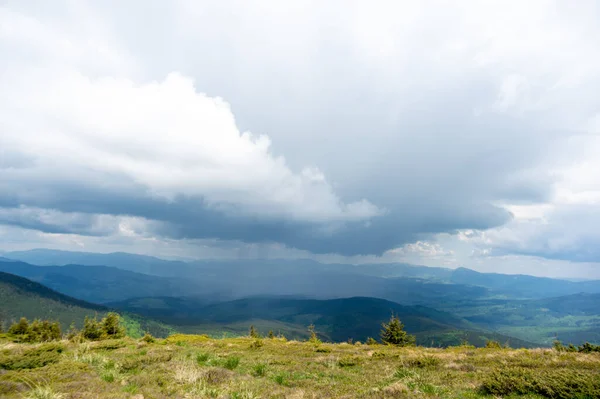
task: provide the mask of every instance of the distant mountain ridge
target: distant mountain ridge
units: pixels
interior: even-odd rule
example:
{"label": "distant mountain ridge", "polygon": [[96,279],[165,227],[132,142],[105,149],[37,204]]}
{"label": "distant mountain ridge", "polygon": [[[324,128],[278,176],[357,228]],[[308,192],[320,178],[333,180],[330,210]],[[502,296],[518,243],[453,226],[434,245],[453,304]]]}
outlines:
{"label": "distant mountain ridge", "polygon": [[94,303],[102,303],[122,300],[137,296],[158,296],[187,295],[197,294],[202,285],[181,278],[153,276],[129,271],[113,267],[101,266],[86,266],[76,265],[54,266],[37,266],[18,261],[0,260],[0,271],[18,275],[40,283],[70,296]]}
{"label": "distant mountain ridge", "polygon": [[[401,264],[376,264],[362,265],[340,264],[324,264],[311,260],[205,260],[188,262],[165,260],[154,257],[119,252],[106,254],[35,249],[35,250],[4,253],[4,257],[42,266],[76,264],[90,266],[108,266],[149,275],[190,279],[196,282],[210,282],[209,286],[224,289],[227,295],[241,297],[264,294],[283,295],[316,295],[317,289],[311,290],[311,284],[319,284],[319,278],[327,278],[333,282],[340,281],[331,291],[330,297],[375,296],[399,302],[431,304],[424,296],[422,287],[413,290],[414,295],[403,295],[394,291],[394,284],[388,284],[393,278],[398,283],[404,281],[406,286],[410,280],[413,286],[419,286],[419,281],[429,284],[426,288],[431,290],[433,284],[445,284],[447,292],[455,291],[456,295],[435,297],[436,300],[458,300],[460,295],[464,295],[466,299],[497,296],[515,299],[532,299],[576,294],[580,292],[600,293],[600,280],[578,282],[534,276],[482,273],[466,268],[452,269]],[[351,286],[357,288],[354,293],[345,288]],[[375,295],[376,292],[393,292],[385,295]],[[478,291],[466,287],[481,287]],[[289,293],[283,290],[289,286]],[[327,292],[321,288],[320,293]]]}
{"label": "distant mountain ridge", "polygon": [[112,267],[71,265],[61,266],[36,266],[25,263],[0,261],[0,270],[23,276],[48,285],[53,288],[79,298],[101,303],[143,296],[191,296],[200,297],[209,302],[221,301],[260,295],[289,296],[309,297],[315,299],[345,298],[354,296],[375,297],[406,304],[430,305],[442,301],[455,301],[466,298],[472,299],[487,296],[487,290],[479,287],[443,283],[433,280],[406,278],[386,278],[350,273],[331,271],[307,270],[303,268],[261,269],[254,270],[250,268],[242,270],[228,268],[220,269],[218,264],[203,269],[193,265],[187,265],[181,272],[181,277],[164,277],[153,275],[147,275]]}

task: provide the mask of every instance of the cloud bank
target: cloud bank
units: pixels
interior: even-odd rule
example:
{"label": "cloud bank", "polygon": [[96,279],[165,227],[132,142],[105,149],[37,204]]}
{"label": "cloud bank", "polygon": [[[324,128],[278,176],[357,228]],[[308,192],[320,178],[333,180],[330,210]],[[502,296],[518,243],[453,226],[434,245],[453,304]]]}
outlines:
{"label": "cloud bank", "polygon": [[11,237],[23,237],[23,242],[43,242],[20,230],[66,237],[89,246],[102,241],[106,251],[118,243],[142,250],[148,239],[173,245],[238,247],[262,245],[278,254],[344,256],[350,260],[377,259],[465,265],[492,258],[501,272],[503,259],[530,273],[541,267],[532,258],[591,264],[599,261],[597,224],[600,211],[600,99],[600,59],[595,1],[581,1],[574,8],[555,1],[462,3],[328,2],[170,2],[87,3],[58,2],[48,5],[9,1],[0,6],[0,50],[3,55],[0,78],[0,220]]}

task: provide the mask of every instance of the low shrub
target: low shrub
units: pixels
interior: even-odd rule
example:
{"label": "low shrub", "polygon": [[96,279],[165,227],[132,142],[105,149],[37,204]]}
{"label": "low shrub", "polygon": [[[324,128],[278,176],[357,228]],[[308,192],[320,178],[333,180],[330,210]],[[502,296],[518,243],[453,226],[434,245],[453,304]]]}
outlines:
{"label": "low shrub", "polygon": [[500,349],[502,348],[501,344],[497,341],[493,340],[488,340],[486,343],[485,347],[487,348],[494,349]]}
{"label": "low shrub", "polygon": [[595,398],[600,397],[600,373],[586,373],[581,370],[577,371],[569,369],[532,370],[523,368],[505,368],[494,370],[483,382],[482,389],[485,393],[502,396],[509,395],[538,395],[554,399]]}
{"label": "low shrub", "polygon": [[210,358],[210,354],[206,352],[199,352],[201,353],[197,353],[196,358],[197,363],[199,364],[203,364],[207,362]]}
{"label": "low shrub", "polygon": [[578,347],[578,352],[586,353],[599,352],[600,352],[600,345],[595,345],[588,343],[590,342],[585,342],[584,344]]}
{"label": "low shrub", "polygon": [[408,359],[403,363],[407,367],[426,368],[437,367],[440,363],[440,359],[434,356],[430,356],[424,355],[426,356],[422,356],[415,358]]}
{"label": "low shrub", "polygon": [[122,348],[126,346],[126,342],[119,340],[107,340],[101,342],[95,343],[92,349],[97,350],[114,350]]}
{"label": "low shrub", "polygon": [[214,385],[218,384],[222,384],[229,381],[232,377],[232,372],[230,371],[219,368],[210,368],[203,374],[203,379],[206,383]]}
{"label": "low shrub", "polygon": [[287,385],[287,383],[286,379],[287,375],[283,373],[279,373],[273,377],[273,381],[278,384],[281,385]]}
{"label": "low shrub", "polygon": [[264,346],[264,343],[262,339],[260,338],[255,338],[251,344],[250,343],[250,348],[253,349],[258,349]]}
{"label": "low shrub", "polygon": [[165,343],[173,344],[180,343],[190,344],[203,343],[211,339],[209,336],[204,334],[200,335],[188,334],[182,334],[178,333],[171,335],[165,339]]}
{"label": "low shrub", "polygon": [[27,369],[32,369],[41,367],[58,362],[64,349],[63,345],[55,344],[45,344],[38,347],[26,350],[21,353],[16,353],[9,355],[0,357],[0,369],[12,370]]}
{"label": "low shrub", "polygon": [[253,368],[253,375],[257,377],[262,377],[266,375],[267,367],[267,365],[263,363],[258,363],[260,364],[256,364]]}
{"label": "low shrub", "polygon": [[338,364],[341,367],[350,367],[358,365],[360,362],[360,358],[353,356],[347,356],[339,359]]}
{"label": "low shrub", "polygon": [[238,367],[240,362],[240,358],[236,356],[230,356],[225,359],[223,363],[223,367],[227,369],[232,370]]}
{"label": "low shrub", "polygon": [[147,343],[154,343],[156,340],[150,333],[146,332],[142,338],[140,340]]}

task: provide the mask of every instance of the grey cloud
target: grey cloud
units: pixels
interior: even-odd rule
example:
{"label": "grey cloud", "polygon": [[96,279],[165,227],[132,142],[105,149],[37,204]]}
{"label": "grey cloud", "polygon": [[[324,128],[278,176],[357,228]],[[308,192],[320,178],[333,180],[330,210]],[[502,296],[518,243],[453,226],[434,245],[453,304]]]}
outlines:
{"label": "grey cloud", "polygon": [[[272,139],[274,155],[283,155],[293,171],[309,165],[318,166],[344,203],[367,199],[388,213],[358,222],[320,223],[264,215],[241,216],[210,205],[202,196],[176,196],[170,201],[158,198],[145,186],[118,174],[109,175],[89,170],[73,170],[62,181],[31,167],[11,180],[7,172],[1,182],[0,204],[6,207],[33,206],[69,212],[136,216],[159,222],[148,226],[149,234],[173,238],[210,238],[251,242],[277,242],[316,253],[377,254],[431,234],[467,229],[487,230],[511,222],[511,214],[494,203],[540,203],[552,201],[556,181],[548,170],[579,156],[561,148],[564,139],[574,134],[572,120],[581,121],[597,110],[597,80],[582,73],[589,86],[575,82],[575,89],[560,89],[575,63],[568,53],[563,64],[553,56],[561,49],[573,49],[573,57],[586,54],[587,41],[575,48],[572,42],[559,43],[559,49],[537,45],[533,35],[520,43],[505,43],[503,37],[479,37],[480,30],[463,28],[464,17],[471,24],[494,22],[493,15],[484,14],[479,22],[459,7],[448,10],[435,6],[409,20],[400,12],[395,26],[408,28],[380,32],[380,26],[374,25],[371,33],[392,41],[387,49],[376,36],[366,46],[352,28],[366,16],[355,17],[342,2],[316,5],[288,16],[276,2],[263,10],[242,4],[219,6],[196,2],[178,3],[166,10],[162,2],[128,2],[129,12],[108,2],[83,6],[85,17],[96,16],[102,32],[112,32],[119,51],[136,61],[135,82],[160,81],[173,70],[194,78],[197,90],[228,100],[240,129],[266,134]],[[522,77],[526,89],[511,96],[501,93],[505,78],[513,73]],[[12,5],[44,20],[49,11],[68,21],[56,5],[50,10],[30,9],[16,2]],[[583,239],[577,250],[545,255],[582,258],[594,240]],[[94,76],[98,71],[84,62],[77,65],[84,74]],[[22,226],[50,230],[59,228],[27,222]],[[380,14],[383,27],[394,12]],[[515,19],[516,28],[529,25],[528,20]],[[565,17],[564,30],[568,31],[573,21]],[[517,19],[528,13],[510,9]],[[552,253],[540,247],[534,254]],[[548,22],[547,29],[564,29]],[[574,110],[574,97],[583,105]],[[524,251],[515,245],[505,251]],[[540,50],[535,59],[527,53]]]}

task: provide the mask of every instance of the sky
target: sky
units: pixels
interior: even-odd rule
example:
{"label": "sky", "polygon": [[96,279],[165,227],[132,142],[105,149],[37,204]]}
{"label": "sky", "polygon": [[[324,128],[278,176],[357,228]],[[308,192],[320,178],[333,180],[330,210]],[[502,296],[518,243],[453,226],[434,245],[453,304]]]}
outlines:
{"label": "sky", "polygon": [[469,267],[479,271],[579,278],[600,278],[600,96],[600,3],[596,1],[310,1],[68,1],[0,0],[0,250],[7,251],[41,247],[98,252],[124,251],[167,257],[202,258],[310,258],[326,262],[405,262],[432,266]]}

